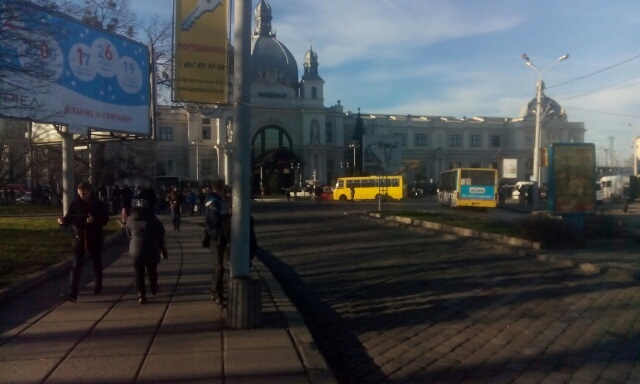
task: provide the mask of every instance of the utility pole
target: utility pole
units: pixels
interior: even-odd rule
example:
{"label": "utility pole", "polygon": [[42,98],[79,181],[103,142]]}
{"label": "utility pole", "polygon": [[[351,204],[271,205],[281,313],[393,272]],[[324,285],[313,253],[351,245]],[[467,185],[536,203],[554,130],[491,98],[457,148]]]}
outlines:
{"label": "utility pole", "polygon": [[608,137],[609,141],[609,152],[608,166],[613,166],[613,148],[614,144],[613,143],[615,138],[614,136],[610,136]]}
{"label": "utility pole", "polygon": [[527,62],[525,64],[537,72],[536,93],[536,108],[535,131],[535,137],[533,163],[533,181],[535,182],[533,190],[533,206],[537,208],[538,206],[538,191],[541,185],[541,168],[540,164],[541,136],[541,104],[544,87],[544,83],[542,79],[542,73],[560,62],[567,59],[569,57],[568,53],[562,56],[554,62],[542,70],[535,66],[527,55],[523,53],[522,58]]}

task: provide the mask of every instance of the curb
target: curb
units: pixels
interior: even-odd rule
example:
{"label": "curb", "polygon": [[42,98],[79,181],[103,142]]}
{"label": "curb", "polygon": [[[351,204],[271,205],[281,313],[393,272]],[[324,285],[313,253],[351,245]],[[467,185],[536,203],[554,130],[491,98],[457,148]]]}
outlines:
{"label": "curb", "polygon": [[288,326],[288,330],[293,342],[301,357],[306,369],[310,382],[314,384],[336,384],[337,380],[320,351],[309,330],[306,323],[296,308],[285,293],[282,287],[277,281],[266,265],[256,257],[251,261],[258,274],[267,287],[272,298],[277,307],[278,311],[284,316]]}
{"label": "curb", "polygon": [[[70,271],[73,263],[73,257],[69,256],[66,260],[47,268],[43,271],[35,272],[25,276],[23,280],[14,283],[0,289],[0,304],[9,299],[24,292],[29,289],[34,287],[60,274]],[[125,234],[124,230],[121,230],[105,238],[104,242],[103,249],[109,246],[118,240]]]}
{"label": "curb", "polygon": [[437,223],[393,215],[386,216],[379,213],[368,213],[367,216],[383,220],[393,221],[411,226],[418,227],[445,232],[465,237],[471,237],[495,242],[506,245],[524,248],[531,248],[535,250],[540,250],[541,243],[508,236],[492,234],[475,230]]}

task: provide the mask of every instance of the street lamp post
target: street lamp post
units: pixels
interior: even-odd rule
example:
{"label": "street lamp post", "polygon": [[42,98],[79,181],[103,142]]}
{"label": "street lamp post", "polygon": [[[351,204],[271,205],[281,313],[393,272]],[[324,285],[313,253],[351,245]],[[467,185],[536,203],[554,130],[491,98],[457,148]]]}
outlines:
{"label": "street lamp post", "polygon": [[352,176],[355,175],[357,161],[356,163],[356,151],[360,146],[357,141],[353,141],[349,146],[353,151],[353,171]]}
{"label": "street lamp post", "polygon": [[636,133],[634,137],[633,154],[633,168],[634,176],[638,175],[638,159],[637,155],[638,151],[638,141],[640,138],[637,133],[637,128],[633,125],[630,123],[626,124]]}
{"label": "street lamp post", "polygon": [[199,159],[199,143],[203,142],[202,141],[202,139],[196,139],[194,140],[193,140],[192,144],[194,144],[196,148],[196,179],[199,183],[200,178]]}
{"label": "street lamp post", "polygon": [[534,206],[538,207],[538,191],[541,186],[540,163],[541,131],[541,111],[542,93],[544,88],[544,84],[542,80],[542,73],[546,70],[554,66],[561,61],[565,60],[569,57],[569,53],[562,56],[554,62],[545,68],[541,70],[532,63],[527,55],[523,53],[522,58],[526,61],[526,65],[536,71],[538,75],[536,85],[536,109],[534,149],[533,168],[533,179],[535,188],[534,189],[533,202]]}

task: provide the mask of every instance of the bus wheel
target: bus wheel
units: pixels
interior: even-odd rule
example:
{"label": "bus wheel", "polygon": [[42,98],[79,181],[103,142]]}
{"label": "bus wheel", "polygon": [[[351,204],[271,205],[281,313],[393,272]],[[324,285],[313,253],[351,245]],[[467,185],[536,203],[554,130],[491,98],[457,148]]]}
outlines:
{"label": "bus wheel", "polygon": [[376,194],[375,199],[377,201],[382,201],[382,195],[378,194]]}
{"label": "bus wheel", "polygon": [[345,195],[340,195],[339,200],[339,201],[343,202],[347,201],[347,199]]}

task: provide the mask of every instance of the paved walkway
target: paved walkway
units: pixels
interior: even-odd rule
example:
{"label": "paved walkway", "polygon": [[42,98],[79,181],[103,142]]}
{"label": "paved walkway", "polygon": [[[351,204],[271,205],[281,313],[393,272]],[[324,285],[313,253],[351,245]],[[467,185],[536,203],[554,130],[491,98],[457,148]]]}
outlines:
{"label": "paved walkway", "polygon": [[[208,251],[199,246],[202,218],[184,218],[181,232],[168,231],[170,258],[159,266],[161,291],[144,306],[138,305],[131,266],[127,263],[125,238],[113,243],[105,252],[105,258],[114,260],[105,270],[105,293],[94,297],[89,264],[84,274],[86,282],[77,303],[61,302],[57,297],[67,286],[67,274],[47,274],[39,285],[6,299],[0,293],[0,383],[336,383],[335,375],[343,382],[372,383],[388,382],[401,383],[640,383],[640,275],[635,242],[600,243],[588,250],[544,251],[532,256],[474,240],[371,222],[327,211],[313,204],[283,205],[279,213],[271,207],[256,208],[260,245],[269,250],[260,257],[273,268],[305,315],[314,318],[306,324],[267,268],[257,259],[252,272],[262,280],[263,325],[258,329],[238,331],[224,327],[224,311],[210,301],[211,260]],[[336,372],[330,371],[315,342],[324,349]],[[284,242],[281,233],[296,233]]]}
{"label": "paved walkway", "polygon": [[[94,296],[92,281],[82,289],[77,303],[62,302],[56,297],[67,288],[67,274],[48,276],[43,283],[1,303],[0,324],[0,383],[208,383],[332,383],[336,380],[317,350],[303,320],[264,265],[256,259],[252,272],[262,280],[263,325],[259,329],[237,330],[225,328],[223,310],[210,300],[212,263],[209,251],[199,246],[202,218],[185,218],[180,232],[168,231],[167,241],[170,257],[159,265],[159,294],[149,297],[148,305],[139,305],[133,281],[133,271],[127,259],[125,238],[118,240],[105,251],[105,258],[116,259],[104,271],[104,294]],[[83,275],[88,282],[93,275],[88,265]]]}

